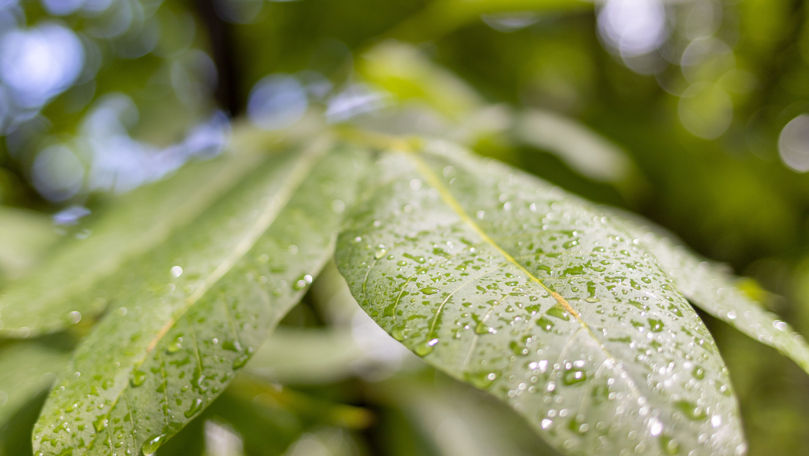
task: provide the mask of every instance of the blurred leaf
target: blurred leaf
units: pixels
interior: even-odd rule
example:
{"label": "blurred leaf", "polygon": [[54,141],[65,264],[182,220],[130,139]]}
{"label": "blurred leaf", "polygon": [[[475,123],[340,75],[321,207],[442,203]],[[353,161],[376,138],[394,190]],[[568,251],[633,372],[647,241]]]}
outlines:
{"label": "blurred leaf", "polygon": [[438,0],[431,3],[419,13],[408,19],[391,32],[391,37],[424,41],[440,37],[468,23],[479,19],[481,15],[514,12],[561,13],[588,11],[593,9],[593,2],[586,0]]}
{"label": "blurred leaf", "polygon": [[519,139],[531,145],[554,153],[571,167],[583,175],[598,181],[619,182],[626,180],[633,169],[632,164],[620,148],[580,124],[549,111],[529,110],[522,114],[516,122],[515,133]]}
{"label": "blurred leaf", "polygon": [[57,375],[69,361],[69,353],[57,350],[38,343],[20,343],[4,347],[0,351],[0,426],[8,422],[9,418],[19,410],[21,406],[51,386]]}
{"label": "blurred leaf", "polygon": [[171,178],[142,187],[111,202],[92,216],[83,227],[90,234],[84,239],[69,239],[55,249],[53,254],[30,274],[0,291],[0,335],[8,337],[27,337],[58,330],[75,323],[80,319],[93,316],[102,310],[112,298],[109,287],[100,292],[99,284],[113,275],[127,273],[121,269],[127,260],[157,248],[172,234],[203,212],[228,188],[243,179],[247,173],[259,164],[263,155],[251,150],[239,149],[241,153],[236,156],[228,155],[220,159],[189,164]]}
{"label": "blurred leaf", "polygon": [[676,291],[652,257],[595,207],[543,182],[502,165],[473,158],[446,143],[427,143],[422,153],[412,152],[410,144],[390,141],[394,150],[379,161],[377,183],[362,211],[338,241],[337,264],[361,306],[391,335],[431,364],[508,402],[553,446],[568,454],[641,452],[647,454],[700,451],[733,455],[745,449],[737,408],[726,369],[711,336],[685,298]]}
{"label": "blurred leaf", "polygon": [[40,258],[47,248],[57,240],[57,234],[50,219],[35,212],[7,207],[0,206],[0,274],[13,278],[22,274]]}
{"label": "blurred leaf", "polygon": [[429,440],[436,451],[429,453],[449,456],[462,454],[469,456],[507,455],[512,456],[544,455],[548,456],[557,454],[542,441],[525,421],[511,409],[481,392],[439,375],[428,382],[406,377],[374,385],[374,393],[383,396],[382,401],[396,404],[407,414],[414,426],[418,427],[419,435]]}
{"label": "blurred leaf", "polygon": [[290,446],[284,456],[355,456],[364,454],[351,436],[341,429],[333,428],[321,428],[305,434]]}
{"label": "blurred leaf", "polygon": [[766,310],[740,287],[744,283],[731,274],[725,267],[702,259],[676,242],[671,234],[628,213],[615,216],[622,227],[630,236],[638,239],[642,247],[654,256],[663,269],[671,278],[676,288],[703,310],[715,317],[729,324],[750,337],[770,346],[792,359],[809,374],[809,346],[804,339],[776,315]]}
{"label": "blurred leaf", "polygon": [[429,61],[416,48],[389,40],[380,44],[365,53],[359,61],[357,70],[365,79],[389,92],[401,101],[418,100],[428,104],[438,112],[451,119],[457,120],[480,108],[482,101],[474,91],[455,75]]}
{"label": "blurred leaf", "polygon": [[236,377],[229,391],[231,395],[251,400],[256,403],[271,407],[282,407],[303,418],[308,418],[324,424],[334,425],[351,429],[361,429],[367,427],[373,418],[368,410],[358,407],[331,402],[299,393],[278,385],[269,384],[259,378],[244,374]]}
{"label": "blurred leaf", "polygon": [[343,148],[335,149],[322,139],[303,151],[294,149],[270,156],[183,231],[178,232],[159,250],[122,269],[115,291],[117,304],[78,348],[70,365],[52,391],[34,431],[34,449],[50,454],[72,449],[87,454],[152,453],[216,397],[291,306],[296,303],[329,256],[346,207],[351,205],[366,155]]}
{"label": "blurred leaf", "polygon": [[34,454],[32,448],[30,436],[35,422],[37,419],[46,397],[46,391],[42,390],[40,393],[33,397],[22,406],[18,411],[8,418],[7,422],[0,428],[0,456],[10,456],[29,455]]}
{"label": "blurred leaf", "polygon": [[350,332],[345,330],[341,331],[330,329],[294,329],[281,327],[275,330],[265,343],[256,352],[244,369],[254,375],[288,384],[315,383],[339,380],[353,374],[362,363],[370,361],[366,351],[360,347]]}

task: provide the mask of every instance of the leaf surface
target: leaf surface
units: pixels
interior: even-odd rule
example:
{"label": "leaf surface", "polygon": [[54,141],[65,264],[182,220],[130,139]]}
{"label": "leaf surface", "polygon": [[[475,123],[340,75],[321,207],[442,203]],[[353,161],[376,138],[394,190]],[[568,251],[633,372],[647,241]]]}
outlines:
{"label": "leaf surface", "polygon": [[673,280],[677,288],[696,305],[711,315],[724,321],[745,334],[765,344],[775,348],[784,355],[792,359],[809,374],[809,346],[803,338],[775,314],[767,311],[757,302],[738,287],[739,279],[729,272],[727,268],[715,263],[704,260],[677,242],[672,235],[659,228],[644,222],[629,214],[620,214],[613,217],[618,218],[628,233],[639,241],[642,246],[655,256],[665,271]]}
{"label": "leaf surface", "polygon": [[270,156],[186,229],[173,236],[164,248],[122,269],[115,293],[117,303],[78,348],[73,359],[49,397],[33,434],[34,449],[48,455],[71,450],[76,454],[99,455],[150,454],[200,412],[223,390],[237,369],[241,368],[282,316],[296,303],[330,254],[346,208],[352,202],[364,160],[362,152],[344,149],[334,150],[322,144],[303,151],[293,150]]}
{"label": "leaf surface", "polygon": [[142,187],[113,201],[87,221],[83,230],[90,235],[66,240],[30,274],[11,284],[0,292],[0,335],[7,337],[27,337],[55,331],[76,323],[83,317],[92,316],[103,310],[109,300],[109,293],[99,292],[98,284],[116,273],[126,261],[148,251],[167,239],[170,234],[196,217],[229,187],[239,180],[261,160],[261,155],[244,153],[236,157],[230,155],[214,160],[189,164],[171,178]]}
{"label": "leaf surface", "polygon": [[726,368],[707,329],[658,263],[614,222],[590,204],[541,181],[504,166],[474,158],[445,143],[428,143],[421,154],[405,150],[388,153],[378,165],[378,179],[365,209],[339,238],[336,259],[340,270],[361,306],[388,332],[429,363],[504,400],[522,414],[553,446],[568,454],[657,454],[730,455],[744,453],[746,448]]}

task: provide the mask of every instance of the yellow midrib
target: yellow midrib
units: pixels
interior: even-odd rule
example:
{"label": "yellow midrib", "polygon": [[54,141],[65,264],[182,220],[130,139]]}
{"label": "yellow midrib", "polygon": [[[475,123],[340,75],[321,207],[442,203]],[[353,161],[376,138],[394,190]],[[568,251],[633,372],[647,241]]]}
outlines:
{"label": "yellow midrib", "polygon": [[[405,154],[414,162],[420,174],[422,174],[429,184],[438,191],[442,199],[482,240],[493,248],[528,277],[549,293],[563,308],[577,319],[581,321],[580,315],[569,303],[566,299],[548,287],[532,273],[519,263],[515,258],[496,243],[469,215],[457,200],[444,185],[422,159],[413,153]],[[582,321],[584,327],[588,326]]]}
{"label": "yellow midrib", "polygon": [[393,149],[402,153],[413,162],[418,171],[439,194],[441,198],[456,214],[462,220],[487,244],[493,248],[507,260],[522,272],[532,281],[548,292],[566,311],[570,313],[595,342],[606,358],[612,361],[617,369],[621,371],[630,389],[639,397],[643,397],[634,380],[618,361],[601,342],[586,322],[582,319],[580,314],[573,308],[565,298],[548,287],[537,277],[518,262],[515,258],[496,243],[471,217],[450,191],[432,170],[418,155],[412,148],[402,146],[402,143],[395,143]]}
{"label": "yellow midrib", "polygon": [[[294,194],[295,189],[299,188],[308,173],[320,157],[327,152],[332,141],[327,138],[323,138],[301,153],[301,157],[289,174],[287,182],[273,198],[271,198],[262,214],[243,238],[232,251],[192,294],[185,299],[185,305],[163,325],[156,335],[150,341],[142,356],[132,364],[132,370],[141,365],[165,335],[189,309],[213,287],[250,249],[258,239],[269,227]],[[106,410],[110,411],[115,407],[127,388],[123,387]],[[88,449],[93,447],[98,438],[93,438],[90,442]]]}

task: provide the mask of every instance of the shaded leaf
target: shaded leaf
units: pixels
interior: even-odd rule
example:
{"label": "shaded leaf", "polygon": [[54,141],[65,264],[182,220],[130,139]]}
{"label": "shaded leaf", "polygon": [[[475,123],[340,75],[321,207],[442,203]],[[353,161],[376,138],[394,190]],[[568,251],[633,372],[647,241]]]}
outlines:
{"label": "shaded leaf", "polygon": [[641,221],[629,214],[621,214],[613,217],[619,217],[624,228],[631,236],[637,238],[642,246],[654,255],[666,273],[672,278],[677,289],[702,309],[713,316],[722,320],[760,342],[773,347],[796,362],[803,369],[809,374],[809,346],[804,339],[776,315],[767,311],[739,287],[739,279],[732,275],[726,267],[702,259],[678,243],[671,234],[646,222]]}
{"label": "shaded leaf", "polygon": [[428,143],[423,154],[408,151],[403,145],[380,161],[378,183],[363,211],[338,241],[337,263],[359,303],[390,334],[433,365],[503,399],[524,415],[549,443],[567,454],[640,452],[644,454],[741,454],[746,449],[726,368],[709,333],[689,304],[651,256],[594,206],[541,181],[496,163],[478,160],[444,143]]}
{"label": "shaded leaf", "polygon": [[21,343],[5,347],[0,350],[0,425],[5,424],[13,414],[17,412],[21,406],[51,386],[57,375],[67,363],[69,359],[69,353],[63,352],[38,343]]}
{"label": "shaded leaf", "polygon": [[152,453],[191,419],[200,413],[221,391],[284,314],[295,304],[331,253],[334,240],[347,206],[352,202],[364,155],[344,149],[331,151],[322,141],[305,151],[292,150],[269,157],[195,221],[189,229],[179,232],[160,250],[125,267],[116,282],[116,304],[78,348],[71,363],[51,393],[34,432],[34,449],[49,455],[71,449],[82,454]]}
{"label": "shaded leaf", "polygon": [[[408,414],[413,426],[417,427],[419,436],[430,440],[435,449],[431,454],[450,456],[457,455],[480,456],[499,455],[520,456],[535,455],[550,456],[558,454],[543,442],[520,416],[503,404],[479,391],[435,373],[420,381],[410,377],[401,377],[374,386],[374,394],[381,395],[384,402],[394,404]],[[404,423],[397,427],[405,427]]]}
{"label": "shaded leaf", "polygon": [[251,374],[283,383],[321,383],[345,378],[354,374],[359,366],[370,361],[370,356],[357,342],[350,332],[334,330],[278,328],[257,351],[244,369]]}

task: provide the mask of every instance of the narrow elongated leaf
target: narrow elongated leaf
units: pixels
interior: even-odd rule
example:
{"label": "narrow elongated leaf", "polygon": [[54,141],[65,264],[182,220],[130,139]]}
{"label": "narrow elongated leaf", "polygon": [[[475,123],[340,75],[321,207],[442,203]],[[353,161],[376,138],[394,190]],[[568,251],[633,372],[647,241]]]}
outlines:
{"label": "narrow elongated leaf", "polygon": [[49,397],[34,432],[34,449],[46,455],[72,450],[74,454],[95,455],[150,454],[192,418],[205,408],[221,391],[281,317],[298,300],[330,253],[346,207],[352,203],[363,158],[362,153],[345,150],[330,151],[323,144],[303,152],[295,150],[272,156],[184,230],[171,238],[163,249],[121,270],[125,271],[113,281],[118,287],[115,305],[82,344]]}
{"label": "narrow elongated leaf", "polygon": [[516,123],[515,132],[518,138],[534,146],[546,149],[555,154],[572,168],[583,175],[598,181],[611,182],[622,182],[634,169],[625,152],[609,141],[570,119],[549,111],[529,110],[520,115]]}
{"label": "narrow elongated leaf", "polygon": [[763,343],[771,346],[792,359],[809,374],[809,347],[805,340],[776,315],[763,309],[760,304],[752,299],[737,287],[738,280],[725,267],[702,259],[676,242],[669,233],[638,220],[628,214],[615,215],[620,218],[625,229],[633,237],[656,258],[666,272],[673,280],[677,288],[699,307],[713,316],[722,320],[749,336]]}
{"label": "narrow elongated leaf", "polygon": [[443,143],[429,143],[424,152],[390,152],[379,165],[379,184],[366,204],[367,209],[339,239],[336,260],[359,304],[389,333],[433,365],[503,399],[524,415],[549,443],[568,454],[655,454],[732,455],[746,452],[737,409],[725,367],[710,334],[658,263],[614,222],[590,204],[541,181],[504,166],[474,158]]}
{"label": "narrow elongated leaf", "polygon": [[215,198],[253,169],[261,158],[259,154],[244,154],[237,157],[227,156],[216,160],[189,164],[172,178],[140,188],[112,202],[86,222],[85,231],[90,234],[84,239],[69,239],[32,273],[0,291],[0,335],[7,337],[26,337],[54,331],[78,322],[82,317],[96,314],[105,307],[109,296],[98,292],[97,283],[115,273],[125,261],[158,245],[179,227],[183,226],[207,208]]}
{"label": "narrow elongated leaf", "polygon": [[8,420],[24,404],[40,393],[45,391],[55,381],[56,376],[67,363],[69,358],[69,353],[57,350],[40,344],[28,343],[23,343],[1,348],[0,353],[0,426],[5,425]]}

